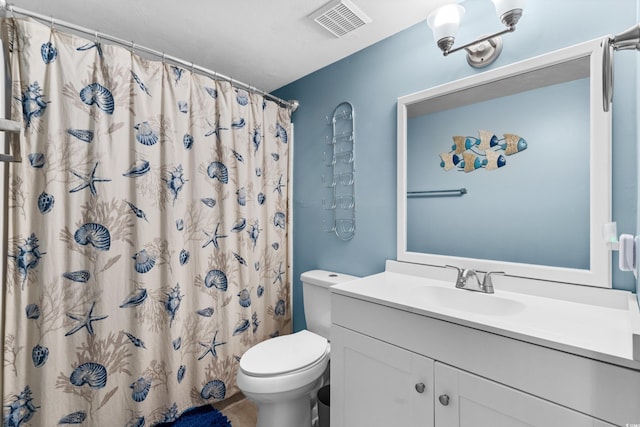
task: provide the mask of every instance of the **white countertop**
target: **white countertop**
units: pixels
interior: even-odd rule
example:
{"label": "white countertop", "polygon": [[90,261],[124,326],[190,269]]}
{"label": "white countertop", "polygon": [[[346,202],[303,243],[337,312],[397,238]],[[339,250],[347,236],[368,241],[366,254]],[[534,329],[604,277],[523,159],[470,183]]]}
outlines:
{"label": "white countertop", "polygon": [[[495,294],[483,294],[455,288],[455,280],[448,281],[391,271],[384,272],[331,287],[333,293],[364,300],[417,314],[439,319],[578,355],[640,371],[640,360],[634,360],[633,333],[640,335],[640,314],[635,294],[628,292],[604,289],[575,289],[576,301],[571,301],[565,294],[558,298],[504,290],[495,283]],[[470,300],[473,304],[485,304],[485,299],[498,298],[477,309],[466,304],[471,310],[465,309],[465,304],[441,304],[434,295],[457,296],[460,291],[460,301]],[[493,303],[502,299],[510,300],[518,308],[501,314],[491,313]],[[592,295],[587,299],[579,294],[583,292]],[[429,289],[425,291],[424,287],[434,287],[439,289]],[[640,359],[636,348],[636,359]],[[503,284],[509,278],[502,278]]]}

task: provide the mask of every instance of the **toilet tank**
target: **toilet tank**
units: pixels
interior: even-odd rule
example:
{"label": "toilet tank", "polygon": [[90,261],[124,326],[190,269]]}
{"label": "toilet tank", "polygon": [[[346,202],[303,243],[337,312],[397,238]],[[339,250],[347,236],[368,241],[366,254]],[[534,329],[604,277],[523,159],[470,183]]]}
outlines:
{"label": "toilet tank", "polygon": [[330,338],[329,334],[331,322],[330,299],[330,294],[329,287],[338,284],[357,279],[358,277],[350,275],[321,270],[312,270],[301,274],[301,279],[303,286],[303,297],[305,317],[308,330],[328,339]]}

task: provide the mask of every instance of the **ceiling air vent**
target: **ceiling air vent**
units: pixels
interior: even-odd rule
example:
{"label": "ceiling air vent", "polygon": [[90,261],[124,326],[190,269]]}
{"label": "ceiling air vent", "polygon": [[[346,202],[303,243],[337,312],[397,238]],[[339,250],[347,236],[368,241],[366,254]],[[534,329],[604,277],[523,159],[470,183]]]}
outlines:
{"label": "ceiling air vent", "polygon": [[314,21],[337,37],[340,37],[372,21],[369,17],[350,1],[346,0],[337,0],[329,3],[319,9],[310,16]]}

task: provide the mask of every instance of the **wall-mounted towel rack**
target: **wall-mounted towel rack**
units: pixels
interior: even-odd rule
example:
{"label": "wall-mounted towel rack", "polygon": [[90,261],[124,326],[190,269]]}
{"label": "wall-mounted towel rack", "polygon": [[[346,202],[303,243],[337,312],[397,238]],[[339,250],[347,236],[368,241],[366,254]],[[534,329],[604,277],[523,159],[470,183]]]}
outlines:
{"label": "wall-mounted towel rack", "polygon": [[467,188],[459,188],[461,189],[441,190],[415,191],[408,191],[406,196],[411,198],[418,197],[441,197],[462,196],[467,193]]}
{"label": "wall-mounted towel rack", "polygon": [[331,212],[331,218],[326,222],[325,231],[335,233],[340,240],[350,240],[355,235],[355,170],[354,166],[355,152],[355,139],[354,108],[350,102],[344,101],[336,106],[331,117],[327,117],[327,124],[331,126],[331,134],[325,138],[325,142],[330,145],[331,150],[324,153],[324,165],[327,169],[326,174],[322,176],[325,187],[330,190],[323,202],[323,207]]}

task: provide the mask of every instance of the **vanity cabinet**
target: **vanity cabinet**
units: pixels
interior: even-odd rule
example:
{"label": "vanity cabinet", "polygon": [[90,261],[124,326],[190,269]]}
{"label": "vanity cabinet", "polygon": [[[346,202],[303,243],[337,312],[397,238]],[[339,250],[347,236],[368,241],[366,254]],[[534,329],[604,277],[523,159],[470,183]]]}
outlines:
{"label": "vanity cabinet", "polygon": [[[640,424],[640,410],[637,403],[640,395],[640,370],[630,366],[619,365],[571,353],[564,348],[554,348],[521,338],[510,337],[502,331],[428,312],[373,296],[375,291],[362,297],[351,291],[357,286],[346,284],[332,289],[331,370],[331,427],[360,427],[383,426],[414,427],[502,427],[534,426],[547,427],[598,427]],[[368,289],[365,282],[357,289]]]}
{"label": "vanity cabinet", "polygon": [[335,325],[332,330],[332,394],[343,396],[332,401],[332,426],[341,427],[399,426],[406,427],[527,427],[531,426],[550,427],[601,427],[613,425],[467,372],[393,345]]}

